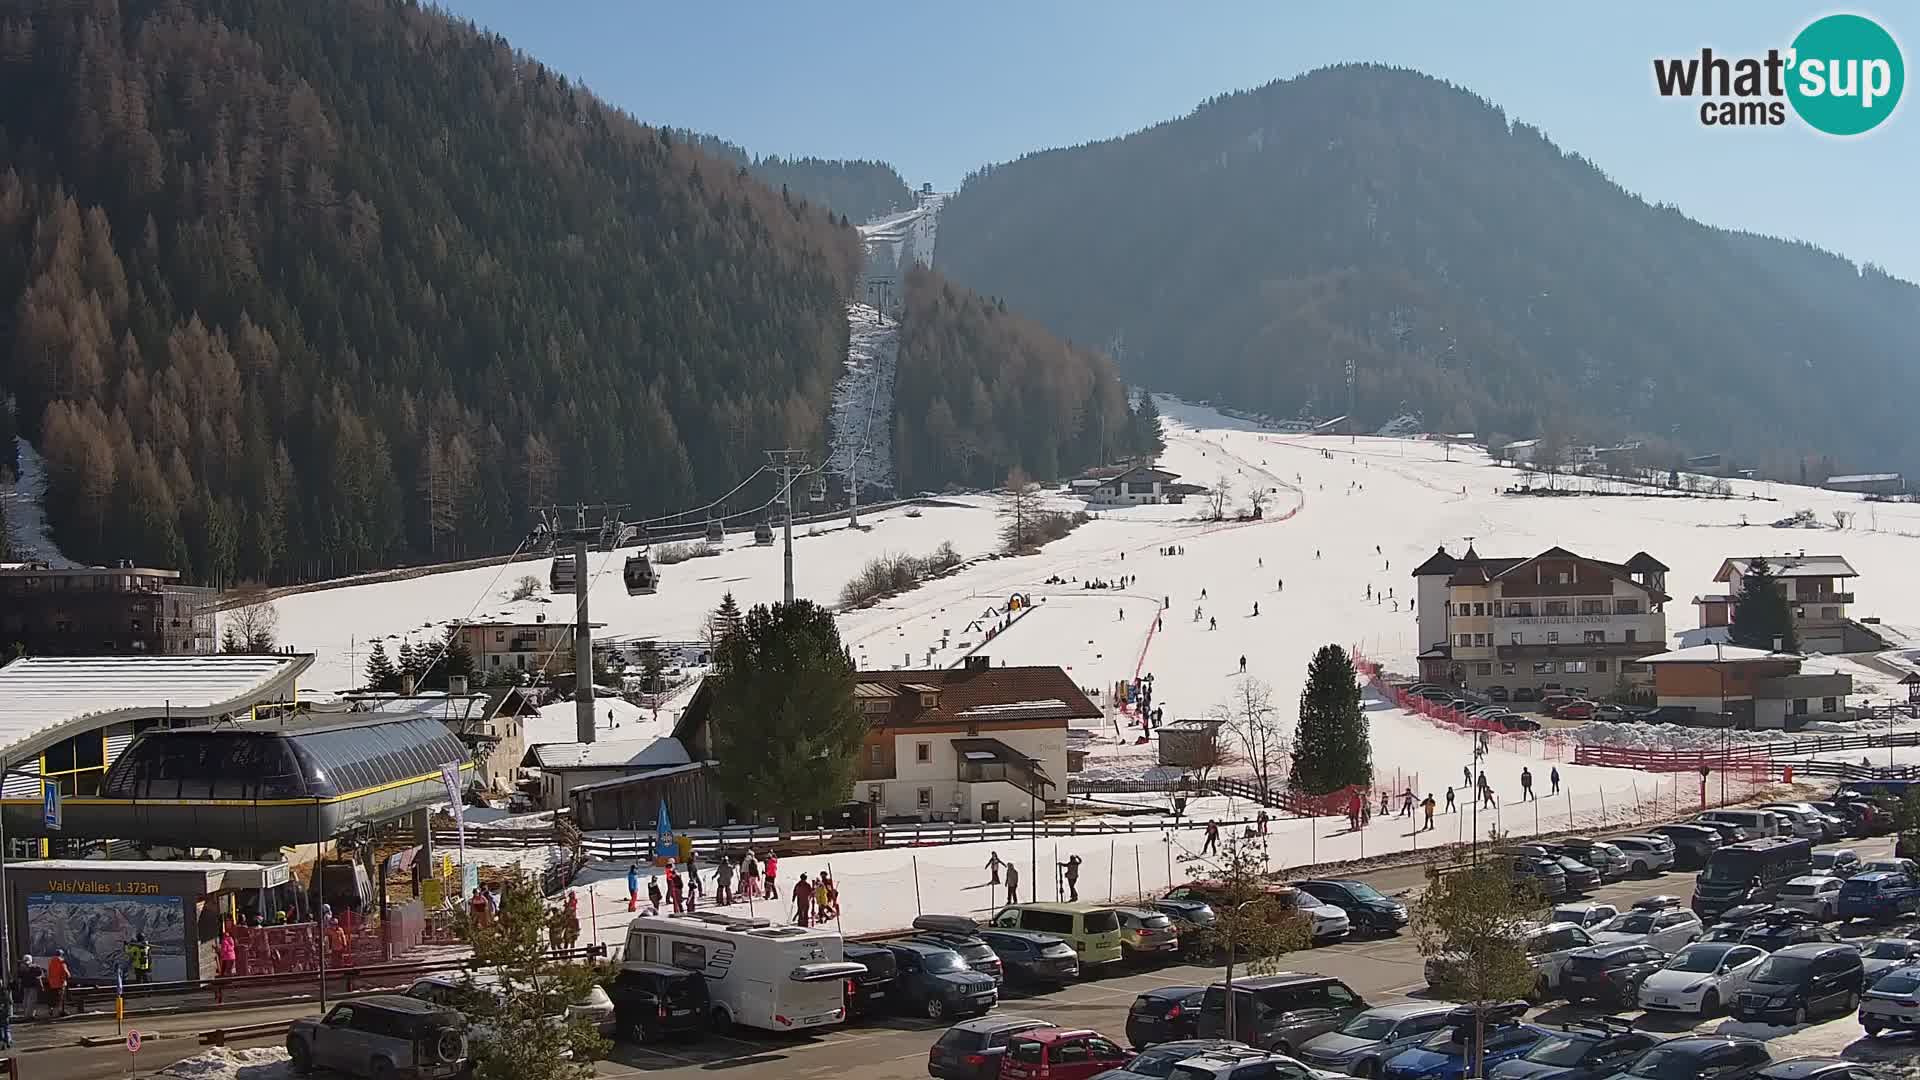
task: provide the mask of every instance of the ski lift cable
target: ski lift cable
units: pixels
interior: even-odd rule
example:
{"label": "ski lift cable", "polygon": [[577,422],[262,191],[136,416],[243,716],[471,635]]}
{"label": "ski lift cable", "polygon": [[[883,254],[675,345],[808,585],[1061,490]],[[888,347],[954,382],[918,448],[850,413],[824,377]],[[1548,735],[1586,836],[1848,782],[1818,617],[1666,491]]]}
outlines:
{"label": "ski lift cable", "polygon": [[[492,592],[507,568],[512,565],[527,546],[531,536],[523,538],[506,560],[500,563],[493,577],[477,597],[467,611],[438,642],[435,653],[421,670],[429,673],[446,652],[449,640],[471,622],[480,605]],[[357,672],[353,677],[358,678]]]}
{"label": "ski lift cable", "polygon": [[768,471],[769,466],[762,465],[734,488],[707,504],[631,523],[640,526],[655,524],[710,511],[714,508],[722,505],[725,501],[745,488],[762,474]]}

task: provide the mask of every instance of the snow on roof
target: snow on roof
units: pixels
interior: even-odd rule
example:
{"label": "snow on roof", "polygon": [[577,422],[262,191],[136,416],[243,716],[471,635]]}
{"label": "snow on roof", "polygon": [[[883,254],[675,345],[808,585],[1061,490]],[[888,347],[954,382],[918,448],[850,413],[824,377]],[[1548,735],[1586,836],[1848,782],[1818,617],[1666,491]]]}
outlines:
{"label": "snow on roof", "polygon": [[568,794],[585,791],[593,791],[641,781],[655,779],[700,770],[712,762],[689,762],[688,763],[643,771],[586,784],[567,787]]}
{"label": "snow on roof", "polygon": [[961,717],[992,717],[1043,712],[1066,711],[1069,707],[1065,701],[1058,699],[1041,700],[986,704],[981,705],[961,711],[957,715]]}
{"label": "snow on roof", "polygon": [[189,718],[213,717],[244,709],[262,701],[291,696],[294,680],[314,659],[308,654],[270,654],[264,655],[48,657],[24,657],[0,669],[0,748],[13,755],[51,740],[56,730],[79,721],[92,720],[94,726],[167,714]]}
{"label": "snow on roof", "polygon": [[1897,472],[1880,473],[1855,474],[1828,476],[1824,482],[1829,485],[1839,483],[1889,482],[1900,480],[1902,474]]}
{"label": "snow on roof", "polygon": [[647,739],[621,740],[587,743],[574,742],[542,744],[530,747],[525,764],[544,769],[592,769],[661,767],[688,764],[691,758],[679,740],[669,737]]}
{"label": "snow on roof", "polygon": [[1767,650],[1728,645],[1702,644],[1640,658],[1639,663],[1697,663],[1742,662],[1765,660],[1798,660],[1803,658],[1799,654],[1774,652]]}
{"label": "snow on roof", "polygon": [[1727,581],[1732,576],[1745,577],[1751,564],[1756,558],[1765,558],[1775,577],[1853,577],[1859,574],[1842,555],[1806,555],[1793,555],[1731,557],[1726,560],[1715,581]]}

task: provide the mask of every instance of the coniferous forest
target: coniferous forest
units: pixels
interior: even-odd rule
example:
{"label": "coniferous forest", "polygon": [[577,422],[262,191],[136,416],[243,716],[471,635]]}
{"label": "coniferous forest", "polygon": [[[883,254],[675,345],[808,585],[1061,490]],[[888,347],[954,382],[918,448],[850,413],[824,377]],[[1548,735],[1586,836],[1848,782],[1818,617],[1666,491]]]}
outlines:
{"label": "coniferous forest", "polygon": [[579,499],[631,501],[642,513],[723,491],[760,463],[766,445],[822,446],[826,402],[846,352],[845,302],[859,269],[858,237],[829,214],[635,121],[473,27],[400,0],[313,4],[282,0],[22,0],[0,14],[0,389],[14,396],[19,427],[48,457],[50,521],[69,555],[183,567],[195,581],[281,580],[510,549],[528,527],[528,504]]}
{"label": "coniferous forest", "polygon": [[997,296],[1060,334],[1111,349],[1127,376],[1164,391],[1284,416],[1334,417],[1349,412],[1347,371],[1353,371],[1355,411],[1372,425],[1412,411],[1431,429],[1519,439],[1553,429],[1572,439],[1638,436],[1697,452],[1722,451],[1788,479],[1805,457],[1830,459],[1833,471],[1920,468],[1920,430],[1903,415],[1920,386],[1911,346],[1920,336],[1920,289],[1878,270],[1805,245],[1714,228],[1624,191],[1595,165],[1470,92],[1407,70],[1350,64],[1215,98],[1182,117],[1118,138],[1034,154],[972,174],[942,210],[939,265],[954,280]]}

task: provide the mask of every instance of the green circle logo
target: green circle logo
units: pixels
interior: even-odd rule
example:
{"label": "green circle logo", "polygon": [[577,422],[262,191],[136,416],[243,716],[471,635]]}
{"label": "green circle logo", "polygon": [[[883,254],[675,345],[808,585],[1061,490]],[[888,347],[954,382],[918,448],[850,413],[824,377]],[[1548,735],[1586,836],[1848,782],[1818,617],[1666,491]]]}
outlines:
{"label": "green circle logo", "polygon": [[1898,104],[1904,85],[1904,67],[1899,47],[1889,33],[1873,20],[1850,13],[1822,17],[1805,27],[1793,41],[1793,69],[1786,86],[1790,103],[1802,120],[1818,131],[1837,136],[1854,136],[1870,131],[1890,116]]}

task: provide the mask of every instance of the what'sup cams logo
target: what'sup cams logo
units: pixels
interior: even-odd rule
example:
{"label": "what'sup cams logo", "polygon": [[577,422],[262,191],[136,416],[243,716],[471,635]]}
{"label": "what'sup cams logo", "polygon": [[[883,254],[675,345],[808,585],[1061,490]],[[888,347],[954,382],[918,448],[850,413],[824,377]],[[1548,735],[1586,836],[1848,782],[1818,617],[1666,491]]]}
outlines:
{"label": "what'sup cams logo", "polygon": [[1834,136],[1855,136],[1871,131],[1893,114],[1903,92],[1904,72],[1902,53],[1890,33],[1873,20],[1851,13],[1824,16],[1803,28],[1786,49],[1769,49],[1763,57],[1727,58],[1704,47],[1697,56],[1653,60],[1656,87],[1662,97],[1699,98],[1699,121],[1706,126],[1778,126],[1786,124],[1789,111],[1815,130]]}

